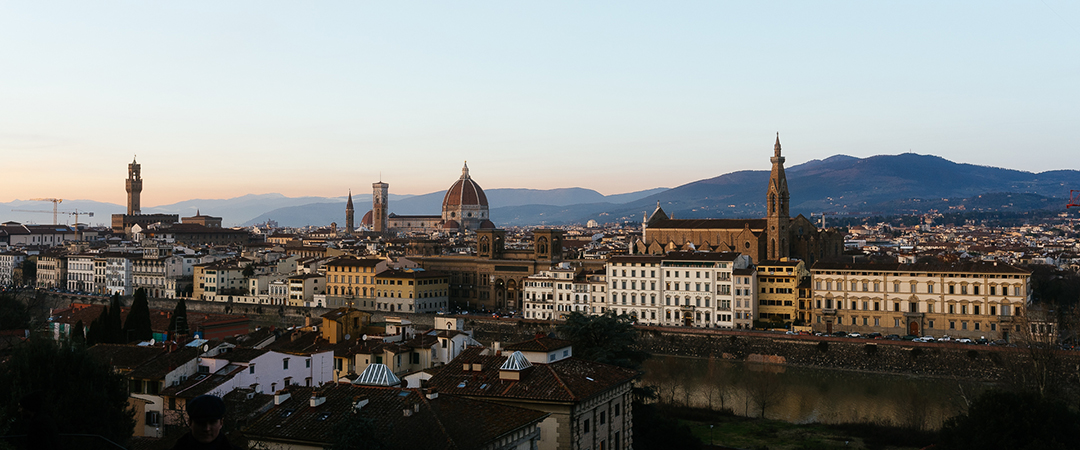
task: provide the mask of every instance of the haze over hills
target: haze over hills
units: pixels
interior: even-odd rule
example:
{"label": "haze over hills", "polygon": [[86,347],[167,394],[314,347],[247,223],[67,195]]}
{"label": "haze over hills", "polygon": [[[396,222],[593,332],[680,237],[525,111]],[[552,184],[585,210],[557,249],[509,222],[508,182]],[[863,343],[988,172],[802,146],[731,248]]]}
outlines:
{"label": "haze over hills", "polygon": [[[860,158],[839,155],[786,168],[791,200],[791,214],[810,216],[811,212],[901,214],[961,207],[965,210],[1016,211],[1063,208],[1070,189],[1080,189],[1080,170],[1059,170],[1036,173],[952,162],[936,156],[907,153]],[[659,203],[675,218],[718,218],[761,217],[764,213],[764,197],[769,170],[734,172],[672,188],[655,188],[636,192],[606,196],[588,188],[568,188],[544,190],[524,189],[484,189],[490,203],[492,220],[500,226],[584,224],[592,218],[601,223],[631,221],[638,222]],[[327,225],[334,221],[343,227],[345,198],[289,197],[279,194],[259,194],[227,199],[198,199],[143,209],[147,213],[174,213],[185,217],[200,212],[223,217],[225,226],[257,224],[272,218],[283,226]],[[390,194],[390,212],[406,215],[440,213],[444,191],[420,195],[405,196]],[[0,218],[27,223],[51,223],[51,214],[12,212],[12,208],[52,212],[50,203],[19,200],[0,204]],[[110,214],[124,212],[124,206],[86,200],[64,200],[59,210],[95,211],[95,217],[81,222],[108,224]],[[371,193],[353,193],[357,222],[371,207]],[[60,223],[71,223],[71,216],[61,214]]]}

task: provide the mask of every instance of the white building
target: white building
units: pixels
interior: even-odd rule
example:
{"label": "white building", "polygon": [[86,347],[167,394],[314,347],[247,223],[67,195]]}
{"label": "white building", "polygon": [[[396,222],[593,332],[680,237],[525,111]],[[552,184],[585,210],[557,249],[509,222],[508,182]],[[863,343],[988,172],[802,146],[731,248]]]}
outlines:
{"label": "white building", "polygon": [[13,251],[0,252],[0,286],[12,286],[17,284],[21,284],[21,280],[17,283],[13,275],[15,268],[23,264],[26,258],[26,254],[21,252]]}
{"label": "white building", "polygon": [[93,254],[72,254],[67,256],[68,264],[67,289],[76,292],[95,292],[94,271],[94,261],[97,255]]}
{"label": "white building", "polygon": [[753,320],[757,315],[757,303],[756,299],[757,287],[757,273],[756,266],[752,266],[747,268],[737,269],[732,272],[734,288],[734,317],[733,322],[736,329],[748,329],[752,328]]}
{"label": "white building", "polygon": [[671,252],[663,257],[663,322],[667,324],[700,327],[725,328],[734,328],[734,310],[733,272],[737,269],[745,269],[752,264],[749,256],[731,252]]}
{"label": "white building", "polygon": [[105,255],[104,279],[105,278],[105,292],[110,295],[118,293],[122,296],[128,296],[133,294],[133,262],[140,256],[129,254],[118,254],[114,253]]}
{"label": "white building", "polygon": [[564,320],[570,313],[575,311],[587,314],[601,314],[606,311],[606,286],[603,273],[583,273],[564,262],[528,277],[523,280],[524,297],[522,304],[522,312],[525,318],[553,320]]}

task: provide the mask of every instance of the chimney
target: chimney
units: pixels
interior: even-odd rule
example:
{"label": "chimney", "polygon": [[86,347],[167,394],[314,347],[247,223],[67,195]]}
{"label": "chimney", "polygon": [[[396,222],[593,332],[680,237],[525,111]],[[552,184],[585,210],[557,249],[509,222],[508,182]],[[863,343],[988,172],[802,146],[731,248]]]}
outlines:
{"label": "chimney", "polygon": [[275,393],[274,400],[276,406],[281,404],[290,398],[290,393],[286,390],[282,389]]}
{"label": "chimney", "polygon": [[369,403],[369,399],[365,397],[360,397],[358,396],[353,398],[353,406],[356,411],[360,410]]}
{"label": "chimney", "polygon": [[326,397],[321,393],[317,392],[313,392],[312,396],[309,401],[310,406],[314,408],[319,406],[326,402]]}

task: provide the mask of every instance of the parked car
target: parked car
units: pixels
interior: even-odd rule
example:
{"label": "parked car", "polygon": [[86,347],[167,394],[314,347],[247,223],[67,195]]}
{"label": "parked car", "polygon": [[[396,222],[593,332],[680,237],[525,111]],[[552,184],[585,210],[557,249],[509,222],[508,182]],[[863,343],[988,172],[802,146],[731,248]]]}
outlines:
{"label": "parked car", "polygon": [[848,334],[844,331],[837,331],[832,334],[832,335],[836,337],[846,337],[847,335]]}
{"label": "parked car", "polygon": [[849,334],[848,333],[847,337],[852,338],[861,338],[862,336],[861,334],[856,332],[853,332]]}
{"label": "parked car", "polygon": [[975,342],[968,338],[959,338],[961,339],[957,339],[956,342],[963,344],[972,344]]}
{"label": "parked car", "polygon": [[918,337],[910,334],[902,337],[901,339],[907,341],[912,341],[916,339]]}
{"label": "parked car", "polygon": [[885,336],[885,339],[892,340],[901,340],[901,338],[899,335],[895,334],[892,334]]}
{"label": "parked car", "polygon": [[936,342],[936,340],[933,336],[927,335],[926,336],[922,336],[921,339],[924,342]]}
{"label": "parked car", "polygon": [[882,334],[878,332],[872,332],[868,334],[864,337],[871,339],[882,339]]}

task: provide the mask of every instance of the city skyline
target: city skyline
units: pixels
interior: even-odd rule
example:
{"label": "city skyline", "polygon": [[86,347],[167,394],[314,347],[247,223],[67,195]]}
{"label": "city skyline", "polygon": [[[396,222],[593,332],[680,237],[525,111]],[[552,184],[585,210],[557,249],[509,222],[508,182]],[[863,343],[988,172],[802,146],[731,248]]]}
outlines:
{"label": "city skyline", "polygon": [[419,5],[327,3],[312,6],[282,3],[86,4],[2,4],[0,12],[0,58],[10,70],[0,71],[0,147],[7,158],[0,202],[43,196],[123,203],[126,166],[137,155],[146,181],[142,203],[149,207],[197,198],[229,198],[249,194],[340,197],[384,180],[400,195],[445,191],[466,159],[477,182],[486,189],[582,187],[612,194],[678,185],[739,170],[763,170],[778,130],[790,166],[839,154],[861,157],[909,152],[938,155],[952,161],[1032,171],[1076,168],[1068,128],[1078,121],[1075,50],[1080,42],[1080,6],[1058,1],[1017,5],[899,5],[834,2],[799,4],[636,3],[512,5],[481,3]]}

